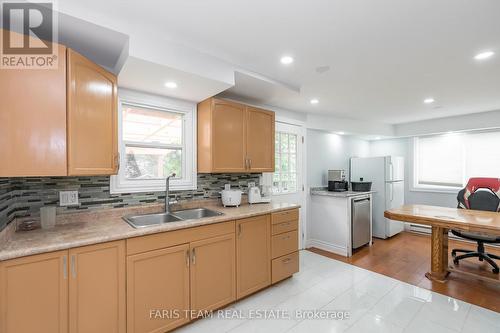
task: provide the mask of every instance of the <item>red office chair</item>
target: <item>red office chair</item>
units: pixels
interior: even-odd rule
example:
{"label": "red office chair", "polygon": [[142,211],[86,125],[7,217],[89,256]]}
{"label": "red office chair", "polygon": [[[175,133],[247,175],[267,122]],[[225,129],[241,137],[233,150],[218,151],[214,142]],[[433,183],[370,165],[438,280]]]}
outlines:
{"label": "red office chair", "polygon": [[[500,212],[500,179],[494,178],[470,178],[466,187],[459,192],[457,196],[458,204],[458,208]],[[487,234],[473,232],[469,232],[457,230],[450,230],[453,234],[459,237],[477,242],[478,246],[476,251],[461,249],[452,249],[453,262],[458,265],[459,260],[472,257],[478,257],[480,261],[486,260],[493,268],[493,273],[499,274],[499,268],[493,259],[500,260],[499,256],[484,252],[484,243],[500,243],[500,236],[495,236]],[[457,252],[465,254],[457,256]]]}

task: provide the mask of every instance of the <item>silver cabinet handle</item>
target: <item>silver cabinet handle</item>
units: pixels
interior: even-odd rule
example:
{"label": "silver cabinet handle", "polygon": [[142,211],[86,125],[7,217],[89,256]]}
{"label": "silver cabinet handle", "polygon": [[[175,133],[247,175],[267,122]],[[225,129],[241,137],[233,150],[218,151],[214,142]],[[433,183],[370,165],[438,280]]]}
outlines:
{"label": "silver cabinet handle", "polygon": [[68,275],[67,266],[67,257],[65,254],[62,259],[63,259],[63,278],[66,279],[67,279]]}
{"label": "silver cabinet handle", "polygon": [[289,234],[288,236],[282,237],[282,240],[286,240],[290,238]]}
{"label": "silver cabinet handle", "polygon": [[286,222],[281,224],[283,226],[289,226],[290,224],[290,222]]}
{"label": "silver cabinet handle", "polygon": [[251,169],[252,167],[251,163],[252,161],[250,157],[249,159],[249,168],[247,169]]}
{"label": "silver cabinet handle", "polygon": [[116,157],[115,158],[115,165],[117,172],[120,168],[120,153],[117,153]]}
{"label": "silver cabinet handle", "polygon": [[196,262],[196,255],[195,248],[193,248],[192,251],[192,264],[194,265]]}
{"label": "silver cabinet handle", "polygon": [[287,264],[291,262],[291,259],[290,258],[286,258],[288,259],[284,259],[283,262],[282,260],[283,264]]}
{"label": "silver cabinet handle", "polygon": [[71,257],[71,273],[73,278],[76,279],[76,257],[77,256],[73,255]]}
{"label": "silver cabinet handle", "polygon": [[242,232],[242,227],[240,223],[238,226],[238,237],[240,237]]}
{"label": "silver cabinet handle", "polygon": [[187,250],[186,251],[186,266],[189,267],[190,259],[190,253],[189,249]]}

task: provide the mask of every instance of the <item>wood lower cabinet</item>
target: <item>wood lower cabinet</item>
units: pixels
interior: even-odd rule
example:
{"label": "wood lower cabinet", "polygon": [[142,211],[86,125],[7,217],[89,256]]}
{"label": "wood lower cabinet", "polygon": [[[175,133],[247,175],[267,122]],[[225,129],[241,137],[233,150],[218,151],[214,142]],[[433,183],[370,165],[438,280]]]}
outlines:
{"label": "wood lower cabinet", "polygon": [[184,311],[190,308],[189,272],[190,252],[189,243],[130,256],[127,259],[127,333],[162,333],[184,324],[190,320]]}
{"label": "wood lower cabinet", "polygon": [[271,240],[272,248],[272,283],[275,283],[291,276],[299,270],[298,240],[299,210],[297,209],[288,210],[274,213],[271,214],[272,228],[272,236]]}
{"label": "wood lower cabinet", "polygon": [[67,251],[59,251],[51,253],[10,260],[0,263],[0,333],[68,333],[68,260]]}
{"label": "wood lower cabinet", "polygon": [[237,298],[243,297],[259,290],[271,284],[271,259],[270,236],[271,228],[269,215],[263,215],[236,221],[236,231],[237,235],[236,240],[237,286]]}
{"label": "wood lower cabinet", "polygon": [[275,117],[273,112],[251,107],[239,103],[211,98],[198,104],[197,116],[198,166],[198,172],[205,173],[215,173],[226,172],[230,173],[245,172],[274,172]]}
{"label": "wood lower cabinet", "polygon": [[[290,211],[266,215],[132,238],[125,240],[87,246],[0,262],[0,333],[163,333],[174,329],[191,321],[199,312],[217,309],[268,286],[287,277],[298,271],[298,253],[296,247],[297,230],[288,230],[297,224],[298,211]],[[272,261],[272,229],[275,255]],[[271,228],[271,220],[276,228]]]}
{"label": "wood lower cabinet", "polygon": [[69,250],[69,333],[126,333],[125,270],[125,241],[119,241],[83,247]]}
{"label": "wood lower cabinet", "polygon": [[0,333],[121,333],[126,333],[125,318],[125,241],[118,241],[45,254],[10,260],[0,263]]}
{"label": "wood lower cabinet", "polygon": [[274,172],[275,166],[275,149],[274,145],[275,139],[275,113],[273,112],[251,107],[247,107],[246,148],[246,154],[248,161],[248,168],[253,172]]}
{"label": "wood lower cabinet", "polygon": [[207,310],[214,310],[232,302],[236,299],[236,277],[235,244],[235,235],[234,233],[226,235],[190,243],[191,251],[191,263],[190,274],[191,280],[191,309],[196,311]]}
{"label": "wood lower cabinet", "polygon": [[115,75],[110,73],[81,55],[68,48],[67,55],[68,72],[67,83],[67,134],[68,156],[68,175],[109,175],[117,173],[119,160],[118,156],[117,131],[117,80]]}

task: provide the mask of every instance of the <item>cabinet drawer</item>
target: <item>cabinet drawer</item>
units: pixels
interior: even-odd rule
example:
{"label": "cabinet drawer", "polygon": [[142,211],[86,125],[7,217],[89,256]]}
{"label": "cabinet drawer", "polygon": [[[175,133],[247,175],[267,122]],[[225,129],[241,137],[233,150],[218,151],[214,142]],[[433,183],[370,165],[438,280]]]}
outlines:
{"label": "cabinet drawer", "polygon": [[295,252],[272,260],[272,282],[273,284],[290,276],[299,271],[299,257],[298,252]]}
{"label": "cabinet drawer", "polygon": [[298,220],[299,216],[299,210],[297,209],[293,209],[291,210],[284,211],[280,212],[277,212],[272,214],[272,224],[278,224],[283,222],[290,221]]}
{"label": "cabinet drawer", "polygon": [[285,233],[273,236],[272,239],[272,257],[273,259],[281,256],[289,254],[298,250],[298,233],[297,230]]}
{"label": "cabinet drawer", "polygon": [[298,220],[294,220],[296,221],[287,221],[272,225],[272,235],[275,235],[290,231],[297,230],[298,228]]}

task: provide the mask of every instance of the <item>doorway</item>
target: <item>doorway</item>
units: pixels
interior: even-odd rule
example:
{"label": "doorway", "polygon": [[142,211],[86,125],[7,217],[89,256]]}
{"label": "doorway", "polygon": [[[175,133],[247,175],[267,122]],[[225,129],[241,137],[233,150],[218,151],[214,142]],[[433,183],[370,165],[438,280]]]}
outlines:
{"label": "doorway", "polygon": [[301,126],[277,121],[275,131],[275,171],[272,175],[272,198],[273,202],[280,202],[295,203],[301,205],[299,220],[299,248],[304,249],[306,212],[305,179],[304,180],[305,172],[305,128]]}

